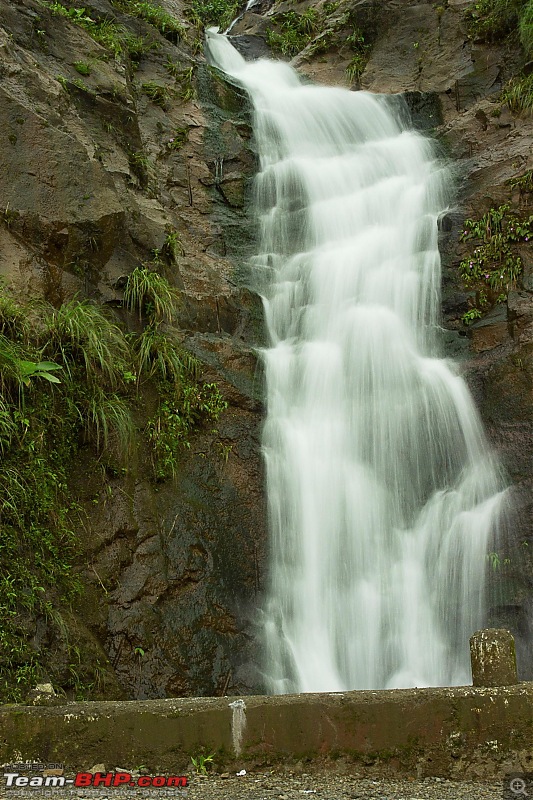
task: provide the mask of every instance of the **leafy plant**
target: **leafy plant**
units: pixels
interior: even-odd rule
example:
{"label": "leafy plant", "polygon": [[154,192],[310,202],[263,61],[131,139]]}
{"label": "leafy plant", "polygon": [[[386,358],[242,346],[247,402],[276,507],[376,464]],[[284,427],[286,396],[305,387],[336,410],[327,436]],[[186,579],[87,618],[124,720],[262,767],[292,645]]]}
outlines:
{"label": "leafy plant", "polygon": [[510,80],[502,93],[502,100],[507,103],[511,111],[518,114],[524,111],[531,111],[533,108],[533,74],[525,77],[516,77]]}
{"label": "leafy plant", "polygon": [[147,155],[141,151],[128,151],[128,159],[131,170],[136,176],[141,187],[145,188],[148,186],[149,180],[150,161]]}
{"label": "leafy plant", "polygon": [[62,75],[58,75],[57,74],[56,79],[61,86],[65,91],[68,91],[68,83],[67,79],[63,76]]}
{"label": "leafy plant", "polygon": [[191,757],[191,762],[193,765],[197,774],[207,775],[207,766],[213,763],[215,753],[209,755],[201,754],[195,757]]}
{"label": "leafy plant", "polygon": [[178,127],[175,131],[173,136],[169,139],[167,143],[167,147],[171,150],[179,150],[187,143],[189,134],[189,129],[185,127]]}
{"label": "leafy plant", "polygon": [[521,259],[513,249],[513,245],[522,242],[528,242],[533,235],[533,215],[527,219],[521,219],[511,211],[508,205],[503,205],[498,208],[492,208],[478,220],[466,220],[461,240],[475,244],[473,251],[460,264],[461,276],[466,286],[476,289],[476,299],[474,308],[466,314],[463,321],[468,322],[490,309],[495,303],[504,301],[509,290],[514,287],[522,269]]}
{"label": "leafy plant", "polygon": [[516,177],[509,180],[509,185],[513,188],[518,188],[521,194],[524,193],[529,193],[533,192],[533,169],[527,171],[522,175]]}
{"label": "leafy plant", "polygon": [[120,58],[127,54],[132,42],[131,34],[122,26],[108,20],[99,21],[92,18],[86,9],[69,6],[57,0],[39,0],[40,4],[49,9],[54,15],[64,17],[74,24],[84,29],[94,40],[113,53],[116,58]]}
{"label": "leafy plant", "polygon": [[191,430],[207,421],[216,421],[228,406],[215,383],[201,384],[185,372],[182,376],[181,385],[177,388],[161,387],[162,400],[156,415],[149,423],[147,431],[153,446],[154,459],[153,464],[156,479],[162,480],[176,476],[181,450],[190,446],[189,438]]}
{"label": "leafy plant", "polygon": [[367,60],[363,55],[358,53],[353,56],[346,70],[346,74],[350,82],[359,81],[360,78],[365,68]]}
{"label": "leafy plant", "polygon": [[[183,248],[179,234],[176,229],[169,226],[167,228],[164,242],[161,253],[170,263],[175,262],[178,254],[179,253],[183,255]],[[188,129],[184,129],[187,133],[188,133]]]}

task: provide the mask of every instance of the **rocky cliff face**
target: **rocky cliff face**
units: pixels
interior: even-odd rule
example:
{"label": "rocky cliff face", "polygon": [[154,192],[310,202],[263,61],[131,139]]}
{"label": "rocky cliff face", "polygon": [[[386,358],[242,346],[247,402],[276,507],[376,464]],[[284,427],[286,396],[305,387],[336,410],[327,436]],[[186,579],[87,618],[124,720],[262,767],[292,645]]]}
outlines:
{"label": "rocky cliff face", "polygon": [[[245,266],[253,247],[254,227],[248,210],[255,160],[245,99],[207,68],[198,50],[197,33],[185,23],[179,36],[121,11],[119,2],[86,0],[83,13],[96,25],[112,22],[127,38],[126,52],[116,58],[108,42],[97,42],[86,27],[34,0],[0,0],[0,274],[21,297],[44,297],[55,305],[78,293],[116,309],[124,325],[135,331],[138,321],[121,307],[126,276],[174,240],[174,255],[165,266],[166,277],[181,291],[179,334],[184,346],[202,361],[204,381],[216,381],[229,405],[213,431],[201,430],[181,457],[176,480],[157,483],[149,474],[146,451],[140,443],[125,474],[99,469],[94,453],[86,451],[72,477],[72,490],[84,507],[84,524],[79,526],[84,555],[79,566],[87,591],[71,622],[85,644],[83,659],[106,661],[105,694],[143,698],[170,695],[244,693],[262,688],[256,671],[255,618],[265,574],[265,508],[259,445],[261,417],[261,379],[253,349],[262,338],[261,311]],[[456,169],[459,202],[442,223],[445,346],[460,361],[482,412],[488,432],[512,483],[515,512],[507,542],[497,546],[499,595],[491,621],[509,624],[520,636],[519,648],[527,652],[533,542],[531,498],[532,481],[533,262],[528,245],[521,248],[525,271],[504,302],[468,329],[461,320],[472,298],[458,280],[458,267],[467,247],[458,241],[465,217],[478,218],[490,208],[510,201],[524,214],[532,214],[531,195],[511,188],[508,181],[533,167],[531,118],[512,116],[499,96],[514,63],[504,46],[478,44],[468,36],[464,16],[467,0],[451,0],[444,6],[401,0],[279,4],[245,13],[235,29],[237,45],[251,56],[268,53],[269,27],[290,11],[327,22],[291,45],[297,67],[314,80],[388,93],[403,93],[419,125],[434,132]],[[153,399],[146,392],[139,411],[138,427],[145,426]],[[184,10],[177,0],[159,3],[179,21]],[[364,47],[353,34],[354,26],[364,34]]]}
{"label": "rocky cliff face", "polygon": [[[20,298],[42,297],[56,305],[78,293],[116,309],[124,325],[135,331],[138,321],[121,307],[125,280],[135,267],[152,259],[171,239],[175,256],[165,268],[167,279],[180,290],[179,330],[183,346],[200,358],[205,382],[216,382],[229,406],[213,431],[201,430],[180,457],[179,473],[173,481],[158,483],[151,476],[148,454],[139,439],[126,473],[106,470],[90,451],[81,457],[72,480],[72,491],[85,509],[80,534],[85,554],[79,566],[87,591],[70,621],[86,664],[105,663],[105,693],[144,698],[186,694],[242,693],[258,687],[257,678],[245,664],[250,660],[255,608],[264,573],[265,519],[259,446],[261,415],[261,380],[254,351],[262,336],[260,300],[248,289],[245,265],[254,231],[244,209],[255,164],[244,100],[210,73],[194,49],[194,28],[172,36],[102,0],[77,5],[78,16],[62,16],[35,0],[0,2],[0,209],[0,274]],[[133,51],[115,54],[90,35],[92,25],[112,24]],[[144,392],[138,419],[139,431],[145,426],[155,399]],[[181,9],[169,1],[165,10],[181,18]],[[76,22],[80,14],[90,21],[88,30]],[[66,658],[58,645],[57,659]]]}

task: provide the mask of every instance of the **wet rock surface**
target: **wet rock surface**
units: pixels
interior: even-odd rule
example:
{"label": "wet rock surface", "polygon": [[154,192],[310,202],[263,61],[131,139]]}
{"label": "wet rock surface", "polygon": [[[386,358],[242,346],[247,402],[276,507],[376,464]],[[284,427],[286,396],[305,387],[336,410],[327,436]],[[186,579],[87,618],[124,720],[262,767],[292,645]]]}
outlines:
{"label": "wet rock surface", "polygon": [[[162,253],[169,233],[176,242],[173,255],[162,258],[158,267],[180,292],[179,339],[201,361],[203,381],[217,384],[229,407],[217,424],[193,437],[175,479],[157,483],[141,432],[155,409],[156,398],[148,391],[138,399],[138,437],[127,475],[82,453],[72,484],[83,510],[82,538],[85,556],[79,566],[87,591],[68,622],[82,634],[84,660],[100,659],[103,695],[146,698],[172,695],[242,693],[261,688],[252,666],[256,609],[264,575],[265,525],[262,466],[260,462],[261,380],[254,347],[262,341],[261,304],[250,285],[246,264],[255,232],[247,207],[255,163],[246,97],[220,79],[195,52],[192,28],[176,45],[143,20],[130,17],[105,0],[88,0],[84,7],[94,20],[116,20],[131,36],[143,37],[144,49],[137,62],[116,58],[71,20],[53,14],[36,0],[0,0],[0,209],[0,276],[24,298],[43,298],[56,305],[76,294],[119,308],[126,279],[133,269]],[[138,330],[138,319],[122,310],[122,322],[131,330]],[[183,20],[183,7],[169,0],[164,9]]]}

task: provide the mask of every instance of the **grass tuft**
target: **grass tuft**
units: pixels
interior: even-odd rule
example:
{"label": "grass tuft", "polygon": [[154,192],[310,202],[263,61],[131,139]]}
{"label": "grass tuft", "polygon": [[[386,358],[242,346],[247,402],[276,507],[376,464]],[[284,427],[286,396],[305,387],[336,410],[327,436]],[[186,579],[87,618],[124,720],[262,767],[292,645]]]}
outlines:
{"label": "grass tuft", "polygon": [[104,382],[112,388],[122,385],[123,375],[127,369],[129,358],[127,341],[122,331],[107,315],[102,309],[89,301],[80,301],[75,299],[52,311],[47,321],[48,342],[44,350],[52,357],[61,357],[71,375],[78,365],[83,365],[88,380],[91,384]]}
{"label": "grass tuft", "polygon": [[170,321],[174,316],[179,297],[177,290],[170,286],[167,280],[157,272],[144,265],[136,267],[128,277],[124,291],[124,302],[129,311],[138,312],[140,319],[143,315],[160,320]]}

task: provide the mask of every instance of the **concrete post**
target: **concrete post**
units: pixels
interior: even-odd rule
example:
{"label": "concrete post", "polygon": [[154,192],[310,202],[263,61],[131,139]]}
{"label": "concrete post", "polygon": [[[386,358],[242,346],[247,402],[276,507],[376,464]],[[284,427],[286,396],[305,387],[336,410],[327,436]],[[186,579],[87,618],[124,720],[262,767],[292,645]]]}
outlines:
{"label": "concrete post", "polygon": [[510,632],[504,629],[486,629],[475,632],[470,639],[470,650],[473,685],[481,687],[510,686],[518,683],[514,638]]}

